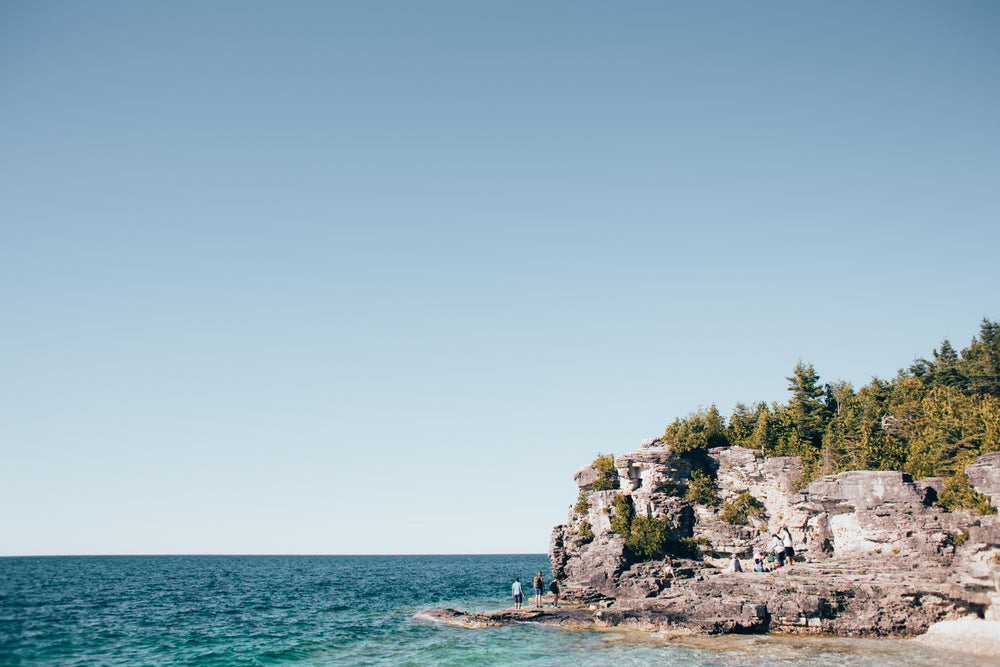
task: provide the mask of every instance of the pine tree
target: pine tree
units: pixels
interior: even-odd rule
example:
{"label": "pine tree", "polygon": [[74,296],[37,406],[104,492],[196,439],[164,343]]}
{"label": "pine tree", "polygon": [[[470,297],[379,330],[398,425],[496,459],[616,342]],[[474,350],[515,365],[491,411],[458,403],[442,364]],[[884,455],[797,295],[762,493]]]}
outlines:
{"label": "pine tree", "polygon": [[824,425],[824,404],[825,388],[818,386],[819,377],[812,365],[799,361],[793,371],[793,376],[785,378],[789,381],[789,389],[792,393],[792,398],[789,403],[790,413],[795,429],[793,449],[801,450],[804,455],[810,449],[820,449]]}
{"label": "pine tree", "polygon": [[829,473],[857,469],[863,459],[861,444],[861,413],[860,404],[850,382],[838,382],[830,386],[828,392],[832,397],[832,402],[829,408],[831,415],[825,430],[823,440],[823,473]]}
{"label": "pine tree", "polygon": [[773,414],[765,403],[762,402],[758,404],[757,414],[754,432],[752,438],[754,448],[760,451],[762,456],[775,455],[777,447],[777,440],[773,422],[774,420]]}
{"label": "pine tree", "polygon": [[943,339],[939,350],[933,350],[934,361],[933,366],[933,385],[951,387],[965,386],[966,382],[959,366],[959,356],[950,343],[949,339]]}
{"label": "pine tree", "polygon": [[1000,398],[1000,325],[985,318],[981,324],[979,339],[973,341],[969,348],[963,352],[963,365],[966,371],[966,392],[984,394]]}
{"label": "pine tree", "polygon": [[727,434],[729,442],[734,446],[739,446],[754,449],[753,437],[756,421],[756,415],[748,406],[743,403],[737,403],[735,407],[727,428]]}
{"label": "pine tree", "polygon": [[704,416],[705,431],[708,447],[725,447],[730,445],[726,432],[725,423],[723,419],[714,402]]}

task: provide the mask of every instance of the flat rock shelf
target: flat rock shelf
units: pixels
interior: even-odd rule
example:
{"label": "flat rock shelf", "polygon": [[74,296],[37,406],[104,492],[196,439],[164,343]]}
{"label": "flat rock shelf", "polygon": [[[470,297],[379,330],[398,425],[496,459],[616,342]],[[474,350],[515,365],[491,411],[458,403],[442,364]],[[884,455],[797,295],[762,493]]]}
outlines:
{"label": "flat rock shelf", "polygon": [[[573,476],[584,500],[571,510],[566,523],[554,527],[548,555],[566,605],[553,609],[549,595],[544,606],[471,613],[453,609],[425,610],[417,618],[467,628],[530,624],[569,628],[615,628],[647,631],[662,636],[715,636],[725,634],[809,634],[846,637],[911,638],[927,634],[955,649],[970,652],[974,643],[951,639],[959,635],[940,624],[957,621],[988,638],[1000,620],[1000,517],[948,511],[936,502],[944,481],[938,478],[915,480],[900,471],[855,471],[825,476],[801,486],[802,464],[796,457],[763,458],[741,447],[708,450],[692,456],[674,453],[657,439],[644,442],[637,451],[614,458],[615,488],[595,490],[596,470],[588,465]],[[665,546],[660,557],[641,559],[626,544],[620,511],[666,527]],[[983,455],[966,469],[972,486],[995,503],[1000,496],[1000,452]],[[753,556],[770,553],[772,536],[787,528],[797,553],[789,566],[762,573],[751,572]],[[689,503],[684,493],[697,469],[710,472],[716,498],[706,504]],[[751,496],[759,511],[733,524],[722,511],[726,504]],[[1000,658],[998,642],[976,642],[978,654]],[[742,561],[744,572],[730,574],[723,569],[734,558]]]}

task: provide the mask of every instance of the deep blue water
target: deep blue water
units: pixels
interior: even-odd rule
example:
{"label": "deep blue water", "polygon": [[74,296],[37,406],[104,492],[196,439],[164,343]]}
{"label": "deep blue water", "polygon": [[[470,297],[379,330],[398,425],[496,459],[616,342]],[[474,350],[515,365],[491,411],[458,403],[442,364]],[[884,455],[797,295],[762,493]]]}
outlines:
{"label": "deep blue water", "polygon": [[448,606],[465,610],[493,609],[509,605],[509,585],[517,575],[526,583],[538,571],[550,572],[544,555],[495,555],[489,556],[201,556],[0,558],[0,665],[644,665],[655,664],[704,665],[975,665],[983,662],[924,649],[902,641],[841,640],[738,637],[680,641],[657,640],[641,633],[604,631],[573,631],[527,626],[473,630],[442,626],[412,619],[419,610]]}

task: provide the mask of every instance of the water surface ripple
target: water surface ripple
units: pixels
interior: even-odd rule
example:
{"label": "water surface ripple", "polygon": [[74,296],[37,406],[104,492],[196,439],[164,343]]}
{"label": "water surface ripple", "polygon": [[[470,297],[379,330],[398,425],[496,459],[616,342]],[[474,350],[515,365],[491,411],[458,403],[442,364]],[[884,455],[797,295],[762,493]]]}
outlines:
{"label": "water surface ripple", "polygon": [[490,664],[548,666],[628,665],[808,665],[838,667],[849,665],[918,665],[955,667],[987,663],[898,641],[757,637],[730,637],[667,641],[632,632],[571,631],[529,626],[467,630],[414,620],[412,615],[423,609],[448,606],[464,610],[495,609],[509,604],[509,586],[516,575],[526,582],[540,569],[548,575],[548,562],[544,555],[488,555],[480,556],[192,556],[0,558],[0,665],[475,665]]}

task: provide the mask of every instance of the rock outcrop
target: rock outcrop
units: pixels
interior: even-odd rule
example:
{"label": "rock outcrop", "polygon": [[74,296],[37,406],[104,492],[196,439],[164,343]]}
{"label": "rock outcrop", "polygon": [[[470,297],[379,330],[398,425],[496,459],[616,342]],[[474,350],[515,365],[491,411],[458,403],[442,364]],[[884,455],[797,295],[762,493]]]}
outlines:
{"label": "rock outcrop", "polygon": [[979,457],[976,462],[966,467],[966,473],[972,486],[979,492],[989,497],[991,504],[995,507],[1000,507],[1000,452],[992,452]]}
{"label": "rock outcrop", "polygon": [[[588,602],[605,599],[610,605],[592,622],[700,632],[806,631],[845,635],[907,636],[923,632],[934,622],[970,615],[1000,621],[1000,519],[946,510],[935,502],[944,482],[936,478],[915,481],[901,472],[855,471],[826,476],[798,489],[803,469],[796,457],[760,458],[755,452],[737,447],[677,455],[658,440],[649,440],[636,451],[615,458],[619,488],[591,493],[586,511],[572,511],[567,522],[553,530],[549,553],[554,576],[560,579],[567,599]],[[687,558],[674,558],[676,581],[662,560],[638,563],[623,537],[612,530],[617,496],[625,495],[637,516],[656,518],[667,524],[674,553],[687,552]],[[773,573],[728,575],[718,572],[732,554],[749,561],[755,551],[769,553],[771,536],[782,527],[789,528],[798,554],[793,566]],[[971,484],[1000,505],[1000,453],[984,455],[966,469]],[[690,504],[684,497],[696,470],[706,471],[714,480],[717,504]],[[745,494],[758,501],[763,510],[733,524],[723,518],[722,507]],[[573,477],[586,492],[597,480],[596,471],[584,467]]]}
{"label": "rock outcrop", "polygon": [[527,623],[576,628],[599,627],[624,627],[670,635],[702,635],[773,632],[846,636],[891,637],[919,635],[941,618],[962,617],[973,613],[964,600],[949,596],[950,586],[933,573],[914,571],[885,571],[873,574],[860,564],[832,566],[828,563],[802,563],[773,573],[701,574],[672,583],[654,597],[627,597],[595,603],[572,604],[558,609],[527,608],[519,611],[508,609],[492,612],[467,613],[451,610],[424,612],[419,618],[470,628]]}
{"label": "rock outcrop", "polygon": [[[977,633],[1000,623],[1000,517],[947,511],[935,502],[944,482],[936,477],[917,481],[900,472],[853,471],[823,477],[800,489],[803,468],[795,457],[761,458],[751,451],[736,447],[677,455],[656,438],[614,460],[618,488],[592,491],[609,481],[588,465],[573,476],[586,497],[552,533],[549,557],[568,607],[469,613],[451,609],[422,611],[417,618],[469,628],[526,623],[575,628],[622,626],[670,635],[777,632],[886,637],[916,636],[942,621],[979,622]],[[666,551],[676,554],[671,572],[665,558],[646,562],[633,554],[617,513],[624,510],[647,521],[666,531]],[[734,554],[743,560],[769,551],[771,535],[787,526],[798,552],[790,566],[768,572],[723,573],[720,569]],[[965,470],[973,487],[997,505],[1000,494],[1000,453],[983,455]],[[725,504],[755,508],[745,516],[723,511]],[[689,494],[695,476],[702,480],[701,494]],[[703,486],[706,479],[714,480],[715,503]],[[984,655],[996,655],[989,642]]]}
{"label": "rock outcrop", "polygon": [[914,483],[910,476],[899,472],[867,471],[853,471],[820,478],[792,497],[791,520],[800,531],[806,554],[811,558],[893,556],[892,560],[903,560],[946,565],[954,555],[952,536],[966,518],[949,514],[933,502],[936,496]]}

